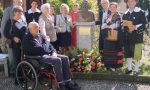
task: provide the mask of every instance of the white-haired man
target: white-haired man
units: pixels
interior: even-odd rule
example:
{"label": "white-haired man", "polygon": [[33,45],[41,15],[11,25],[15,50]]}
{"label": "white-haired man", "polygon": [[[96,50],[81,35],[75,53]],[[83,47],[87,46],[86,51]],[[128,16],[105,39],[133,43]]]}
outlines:
{"label": "white-haired man", "polygon": [[[29,31],[27,35],[26,34],[23,40],[23,45],[24,53],[25,55],[34,56],[42,56],[40,60],[39,58],[39,62],[42,64],[47,63],[51,63],[53,65],[54,71],[56,75],[56,78],[60,86],[60,90],[66,90],[65,88],[66,88],[66,85],[70,85],[72,81],[71,80],[69,69],[70,68],[69,65],[69,60],[67,56],[58,54],[57,55],[56,51],[50,43],[48,44],[45,42],[47,41],[43,36],[39,34],[39,24],[35,22],[30,22],[28,27],[29,29]],[[71,89],[71,87],[68,88],[70,89],[66,89],[69,90],[74,90],[76,89]],[[80,90],[79,88],[78,90]]]}
{"label": "white-haired man", "polygon": [[103,42],[104,38],[105,34],[106,34],[106,30],[102,30],[101,27],[104,22],[104,21],[110,12],[108,8],[109,8],[109,0],[101,0],[101,5],[103,9],[101,11],[100,9],[99,16],[99,21],[95,23],[100,25],[100,29],[99,40],[99,52],[102,53],[103,51],[103,44],[104,40]]}

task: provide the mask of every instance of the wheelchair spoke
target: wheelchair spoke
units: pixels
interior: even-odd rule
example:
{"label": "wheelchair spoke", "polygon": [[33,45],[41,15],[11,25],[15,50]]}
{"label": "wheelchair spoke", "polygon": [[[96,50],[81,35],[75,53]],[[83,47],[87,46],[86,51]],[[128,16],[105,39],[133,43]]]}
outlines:
{"label": "wheelchair spoke", "polygon": [[16,73],[17,77],[17,80],[19,84],[23,89],[28,90],[36,90],[37,85],[38,81],[36,72],[32,65],[30,63],[26,62],[22,62],[18,65],[17,70],[17,75]]}

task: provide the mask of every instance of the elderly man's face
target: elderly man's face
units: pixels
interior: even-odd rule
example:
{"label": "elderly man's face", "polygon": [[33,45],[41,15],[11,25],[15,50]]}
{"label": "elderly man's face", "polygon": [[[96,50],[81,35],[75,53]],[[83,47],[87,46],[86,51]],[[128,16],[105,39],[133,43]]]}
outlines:
{"label": "elderly man's face", "polygon": [[22,6],[23,5],[23,1],[21,0],[14,0],[14,4],[17,6]]}
{"label": "elderly man's face", "polygon": [[109,5],[107,1],[108,0],[102,0],[101,4],[103,9],[107,9]]}
{"label": "elderly man's face", "polygon": [[37,24],[32,24],[32,26],[30,28],[30,33],[34,36],[38,36],[39,34],[39,25]]}

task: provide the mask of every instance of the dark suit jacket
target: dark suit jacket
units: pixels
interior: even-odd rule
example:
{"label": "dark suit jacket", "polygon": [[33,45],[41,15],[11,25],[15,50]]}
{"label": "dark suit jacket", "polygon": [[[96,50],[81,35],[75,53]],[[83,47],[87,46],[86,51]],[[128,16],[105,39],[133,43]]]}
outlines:
{"label": "dark suit jacket", "polygon": [[39,35],[39,36],[35,38],[29,33],[27,34],[26,34],[23,40],[23,46],[24,54],[26,55],[37,56],[41,56],[47,54],[51,54],[56,51],[53,46],[49,43],[47,47],[47,45],[46,41],[42,35]]}
{"label": "dark suit jacket", "polygon": [[[99,18],[98,22],[97,20],[95,24],[98,25],[102,25],[103,12],[103,10],[100,10],[99,13]],[[110,11],[108,9],[108,14],[110,14]]]}

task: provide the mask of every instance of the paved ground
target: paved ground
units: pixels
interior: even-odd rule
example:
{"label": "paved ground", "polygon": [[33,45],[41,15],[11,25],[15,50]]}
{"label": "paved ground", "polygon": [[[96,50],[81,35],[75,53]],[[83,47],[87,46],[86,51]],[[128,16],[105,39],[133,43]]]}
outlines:
{"label": "paved ground", "polygon": [[111,81],[103,81],[95,80],[97,81],[82,80],[78,80],[78,81],[82,87],[82,90],[150,90],[150,85],[143,84],[131,83],[125,82]]}
{"label": "paved ground", "polygon": [[[82,88],[81,90],[150,90],[150,85],[146,84],[131,83],[127,82],[110,81],[106,81],[94,80],[95,81],[91,80],[76,80],[77,82]],[[11,77],[7,78],[1,77],[0,80],[0,90],[22,90],[19,86],[15,86],[14,83],[13,79]],[[38,89],[41,90],[47,90],[45,89],[41,88],[43,89]]]}

